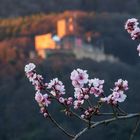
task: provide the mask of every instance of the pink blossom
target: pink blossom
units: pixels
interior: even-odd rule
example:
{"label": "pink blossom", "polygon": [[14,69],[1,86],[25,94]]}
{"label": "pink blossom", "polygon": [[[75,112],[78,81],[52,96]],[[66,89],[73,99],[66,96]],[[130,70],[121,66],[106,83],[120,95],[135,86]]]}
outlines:
{"label": "pink blossom", "polygon": [[72,81],[72,85],[77,88],[82,88],[84,84],[86,84],[88,81],[88,75],[86,70],[78,69],[77,70],[73,70],[70,77]]}
{"label": "pink blossom", "polygon": [[[132,19],[128,19],[125,25],[125,29],[129,32],[128,33],[132,34],[131,35],[132,40],[140,39],[140,28],[138,27],[138,23],[139,24],[137,19],[133,18]],[[138,53],[139,51],[139,57],[140,55],[140,43],[137,48]]]}
{"label": "pink blossom", "polygon": [[43,114],[45,118],[48,117],[48,113],[45,113]]}
{"label": "pink blossom", "polygon": [[131,36],[132,40],[140,39],[140,28],[138,27],[133,30],[135,31],[132,31]]}
{"label": "pink blossom", "polygon": [[49,99],[48,94],[44,94],[43,97],[44,98],[43,103],[45,105],[48,107],[48,106],[51,102]]}
{"label": "pink blossom", "polygon": [[39,92],[38,91],[35,95],[35,100],[39,103],[41,103],[42,102],[44,98],[42,94]]}
{"label": "pink blossom", "polygon": [[40,109],[40,113],[45,113],[46,111],[44,107],[41,107]]}
{"label": "pink blossom", "polygon": [[89,86],[93,86],[92,85],[95,87],[99,87],[99,86],[104,84],[104,80],[100,80],[97,78],[95,78],[88,81],[89,82]]}
{"label": "pink blossom", "polygon": [[73,101],[73,99],[74,98],[70,97],[66,100],[67,105],[72,105]]}
{"label": "pink blossom", "polygon": [[74,109],[78,109],[84,102],[84,100],[75,100],[73,104],[74,104]]}
{"label": "pink blossom", "polygon": [[[49,84],[48,82],[47,88],[50,89],[52,89],[54,93],[55,91],[55,95],[57,93],[60,95],[65,94],[65,88],[62,82],[57,79],[59,78],[54,78],[56,79],[51,80]],[[53,93],[53,95],[54,95],[54,94]]]}
{"label": "pink blossom", "polygon": [[139,51],[139,57],[140,55],[140,43],[137,48],[138,53]]}
{"label": "pink blossom", "polygon": [[24,69],[26,73],[28,73],[34,70],[36,66],[34,65],[36,64],[30,63],[24,66],[26,67]]}
{"label": "pink blossom", "polygon": [[34,73],[36,72],[29,71],[31,72],[26,73],[27,77],[32,84],[35,88],[36,91],[39,91],[43,89],[44,87],[43,81],[42,83],[43,77],[41,75]]}
{"label": "pink blossom", "polygon": [[129,18],[125,24],[125,29],[129,32],[127,33],[132,33],[132,32],[136,27],[137,29],[138,24],[139,24],[137,19],[135,18],[131,18],[130,20]]}
{"label": "pink blossom", "polygon": [[65,101],[66,100],[62,97],[60,97],[59,100],[60,103],[64,103]]}
{"label": "pink blossom", "polygon": [[49,99],[47,94],[42,95],[40,92],[37,92],[35,95],[35,100],[40,104],[47,106],[51,103]]}
{"label": "pink blossom", "polygon": [[83,115],[82,113],[81,118],[83,118],[84,120],[85,116],[84,113]]}
{"label": "pink blossom", "polygon": [[75,88],[74,97],[78,99],[79,100],[88,99],[89,97],[89,89],[87,88]]}
{"label": "pink blossom", "polygon": [[74,97],[78,99],[78,100],[82,99],[84,95],[83,94],[81,89],[79,88],[75,88]]}
{"label": "pink blossom", "polygon": [[75,81],[78,76],[78,71],[77,70],[73,70],[71,73],[70,79],[73,81]]}
{"label": "pink blossom", "polygon": [[78,81],[74,80],[76,81],[72,81],[72,85],[76,88],[82,88],[83,86],[83,84],[80,84]]}
{"label": "pink blossom", "polygon": [[90,93],[90,94],[94,94],[96,96],[94,97],[99,97],[103,92],[102,86],[101,88],[99,87],[100,88],[92,87],[91,86]]}
{"label": "pink blossom", "polygon": [[85,95],[84,98],[85,99],[89,99],[89,95]]}
{"label": "pink blossom", "polygon": [[88,110],[86,110],[85,113],[86,117],[87,116],[90,114]]}
{"label": "pink blossom", "polygon": [[104,80],[99,80],[98,78],[94,78],[94,79],[89,80],[90,92],[90,94],[94,94],[96,98],[97,97],[100,96],[103,92],[103,88]]}
{"label": "pink blossom", "polygon": [[107,102],[109,104],[114,104],[115,106],[118,102],[122,103],[120,102],[124,102],[127,96],[122,92],[113,92],[112,94],[107,97],[103,98],[101,98],[102,103],[103,102]]}
{"label": "pink blossom", "polygon": [[112,90],[117,91],[124,91],[128,90],[128,82],[129,81],[120,79],[116,82],[115,83],[115,88]]}
{"label": "pink blossom", "polygon": [[127,96],[124,94],[124,91],[128,90],[128,81],[126,80],[118,79],[117,83],[116,81],[115,83],[115,87],[112,91],[114,92],[107,97],[106,97],[99,99],[103,102],[108,102],[106,103],[111,104],[115,105],[119,102],[122,103],[120,102],[124,102]]}
{"label": "pink blossom", "polygon": [[111,99],[117,102],[124,102],[127,96],[122,92],[113,92],[112,97]]}
{"label": "pink blossom", "polygon": [[86,119],[90,117],[95,110],[92,108],[90,107],[83,112],[85,113],[81,115],[81,118],[86,118]]}

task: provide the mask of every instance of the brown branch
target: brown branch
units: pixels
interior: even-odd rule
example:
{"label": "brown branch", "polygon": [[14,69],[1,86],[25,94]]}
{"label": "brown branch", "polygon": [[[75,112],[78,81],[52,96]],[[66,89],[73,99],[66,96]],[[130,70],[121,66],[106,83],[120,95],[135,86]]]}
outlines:
{"label": "brown branch", "polygon": [[135,134],[137,130],[140,125],[140,117],[139,117],[132,132],[130,136],[130,139],[128,140],[133,140]]}
{"label": "brown branch", "polygon": [[[81,120],[82,121],[87,122],[85,123],[89,123],[90,122],[87,120],[82,118],[77,114],[74,112],[70,110],[70,111],[72,114],[73,115],[77,118]],[[93,124],[96,122],[91,121],[90,123]]]}
{"label": "brown branch", "polygon": [[[87,124],[88,122],[88,120],[81,118],[78,114],[74,112],[69,108],[69,112],[74,116],[82,121],[86,122]],[[67,109],[67,106],[66,106],[62,103],[59,102],[58,99],[53,96],[50,96],[51,98],[55,100],[60,104],[66,109]],[[90,122],[93,124],[95,122]]]}
{"label": "brown branch", "polygon": [[65,134],[69,137],[74,138],[74,135],[72,135],[65,130],[62,126],[58,124],[54,118],[49,114],[49,118],[56,127],[58,128]]}
{"label": "brown branch", "polygon": [[[104,120],[94,123],[96,124],[91,125],[90,129],[93,128],[97,127],[98,126],[103,124],[107,124],[117,120],[123,120],[132,118],[137,117],[139,117],[140,115],[140,113],[136,113],[134,114],[130,114],[123,116],[117,116],[117,119],[116,117],[109,119]],[[89,130],[89,128],[87,127],[85,128],[77,134],[75,136],[72,140],[76,140],[83,134]]]}
{"label": "brown branch", "polygon": [[[96,114],[96,116],[113,116],[115,114],[113,113],[100,113]],[[118,114],[117,112],[117,116],[127,116],[125,115],[120,113]]]}
{"label": "brown branch", "polygon": [[127,115],[127,113],[122,109],[118,106],[116,107],[119,112],[125,115]]}

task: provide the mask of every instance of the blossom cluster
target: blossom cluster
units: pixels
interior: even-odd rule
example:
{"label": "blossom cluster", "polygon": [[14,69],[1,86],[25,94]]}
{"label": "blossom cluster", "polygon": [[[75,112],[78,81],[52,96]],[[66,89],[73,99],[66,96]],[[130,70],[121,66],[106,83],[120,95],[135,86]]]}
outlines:
{"label": "blossom cluster", "polygon": [[[129,18],[125,24],[125,28],[130,35],[132,39],[133,40],[140,39],[140,28],[138,26],[139,23],[137,19],[135,18],[131,18],[130,20]],[[137,48],[138,53],[139,51],[139,57],[140,55],[140,43]]]}
{"label": "blossom cluster", "polygon": [[94,97],[99,97],[103,92],[103,88],[104,80],[100,80],[96,78],[92,79],[88,79],[89,75],[88,75],[86,70],[78,69],[74,70],[73,70],[71,74],[72,85],[74,86],[74,95],[75,99],[74,104],[74,109],[78,109],[79,108],[84,104],[85,100],[88,100],[92,94],[96,96]]}
{"label": "blossom cluster", "polygon": [[[50,81],[51,82],[44,84],[48,87],[46,88],[50,90],[50,94],[57,99],[57,101],[64,105],[65,106],[70,107],[68,106],[72,105],[73,101],[73,98],[72,97],[64,98],[65,97],[61,96],[65,94],[65,87],[61,81],[59,80],[57,79],[59,78],[54,78],[54,79]],[[66,113],[67,115],[67,112]]]}
{"label": "blossom cluster", "polygon": [[72,85],[76,88],[82,88],[84,85],[85,84],[88,82],[88,77],[89,77],[86,70],[78,69],[77,70],[73,70],[70,77],[72,81]]}
{"label": "blossom cluster", "polygon": [[[40,107],[40,112],[43,113],[43,114],[46,118],[48,115],[46,107],[48,107],[49,104],[51,104],[51,100],[53,97],[59,102],[64,105],[68,107],[68,106],[72,105],[73,101],[73,98],[71,97],[65,98],[61,96],[65,94],[65,88],[62,82],[57,79],[59,78],[55,78],[48,83],[43,84],[43,77],[40,75],[36,73],[35,68],[36,68],[35,64],[31,63],[30,63],[25,66],[25,72],[27,77],[32,84],[35,88],[36,92],[35,95],[35,99],[39,105]],[[66,110],[66,114],[67,112],[69,110]],[[45,91],[50,90],[47,92]],[[44,93],[46,94],[43,94]]]}
{"label": "blossom cluster", "polygon": [[88,109],[84,111],[84,112],[81,116],[81,118],[86,119],[90,119],[90,118],[94,112],[94,109],[90,107]]}
{"label": "blossom cluster", "polygon": [[120,102],[124,102],[127,96],[126,95],[125,93],[124,95],[124,91],[128,90],[128,81],[126,80],[119,79],[116,83],[115,81],[115,86],[113,90],[112,89],[112,94],[111,94],[107,97],[101,98],[102,103],[103,102],[107,102],[108,104],[117,105],[119,101]]}
{"label": "blossom cluster", "polygon": [[36,68],[35,64],[31,63],[30,63],[25,66],[25,72],[27,77],[32,84],[35,88],[36,92],[35,95],[35,99],[38,104],[40,108],[40,112],[45,116],[43,117],[47,117],[49,116],[48,109],[47,107],[51,104],[53,99],[62,105],[65,109],[65,114],[67,115],[71,114],[70,110],[71,110],[72,105],[75,110],[80,109],[82,112],[81,117],[87,119],[91,119],[92,115],[98,113],[99,109],[90,102],[92,100],[95,98],[99,99],[99,101],[106,102],[109,104],[113,105],[117,105],[119,101],[120,102],[124,102],[126,98],[126,94],[124,94],[124,91],[128,90],[128,82],[125,80],[119,79],[116,83],[115,81],[115,86],[112,90],[112,94],[111,94],[107,97],[105,97],[103,88],[104,82],[104,80],[101,80],[97,78],[91,79],[89,79],[89,75],[88,75],[86,70],[78,69],[73,70],[71,73],[70,79],[72,80],[72,84],[74,88],[74,98],[72,97],[64,97],[65,93],[65,87],[63,83],[57,78],[52,79],[49,83],[44,83],[43,78],[42,76],[36,73],[35,68]]}
{"label": "blossom cluster", "polygon": [[51,79],[50,83],[47,84],[46,82],[46,85],[48,89],[52,89],[51,92],[51,94],[54,96],[58,96],[66,94],[65,93],[65,88],[62,82],[57,79],[59,78],[56,78],[52,80]]}
{"label": "blossom cluster", "polygon": [[36,68],[35,64],[31,63],[30,63],[26,65],[24,70],[25,70],[26,75],[29,80],[35,88],[36,92],[35,95],[35,99],[39,105],[40,107],[40,112],[43,113],[43,114],[46,118],[48,114],[46,109],[44,108],[47,106],[51,103],[50,99],[48,95],[49,94],[44,94],[44,96],[41,92],[44,88],[45,90],[45,87],[43,83],[43,77],[40,75],[36,73],[35,68]]}

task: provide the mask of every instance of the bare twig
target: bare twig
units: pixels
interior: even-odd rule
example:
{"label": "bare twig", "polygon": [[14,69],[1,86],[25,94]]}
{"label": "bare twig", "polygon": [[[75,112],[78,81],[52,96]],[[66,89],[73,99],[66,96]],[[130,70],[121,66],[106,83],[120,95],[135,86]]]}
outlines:
{"label": "bare twig", "polygon": [[118,114],[113,105],[111,105],[114,116],[115,117],[117,118],[118,116]]}
{"label": "bare twig", "polygon": [[[73,115],[77,118],[87,123],[89,123],[89,121],[80,117],[79,115],[74,112],[70,110],[70,111],[72,114]],[[94,124],[96,122],[90,121],[91,124]]]}
{"label": "bare twig", "polygon": [[49,118],[56,127],[58,128],[69,137],[74,138],[74,135],[72,135],[66,131],[63,127],[59,125],[53,117],[49,114]]}
{"label": "bare twig", "polygon": [[133,140],[135,134],[137,130],[140,125],[140,117],[139,117],[132,132],[130,136],[130,139],[128,140]]}
{"label": "bare twig", "polygon": [[[118,116],[116,117],[118,118],[114,117],[110,119],[103,120],[95,123],[96,124],[91,125],[91,127],[89,128],[94,128],[98,126],[103,124],[107,124],[117,120],[123,120],[132,118],[137,117],[139,117],[140,115],[140,113],[136,113],[134,114],[130,114],[123,116]],[[87,127],[82,130],[77,134],[75,136],[72,140],[76,140],[83,134],[90,129]]]}
{"label": "bare twig", "polygon": [[125,114],[123,115],[127,115],[127,113],[122,109],[118,106],[115,108],[117,108],[119,112]]}
{"label": "bare twig", "polygon": [[[96,116],[113,116],[115,114],[113,113],[100,113],[96,114]],[[118,113],[120,114],[116,114],[119,116],[126,116],[124,114]]]}
{"label": "bare twig", "polygon": [[90,107],[93,107],[92,104],[89,99],[87,100],[86,100]]}

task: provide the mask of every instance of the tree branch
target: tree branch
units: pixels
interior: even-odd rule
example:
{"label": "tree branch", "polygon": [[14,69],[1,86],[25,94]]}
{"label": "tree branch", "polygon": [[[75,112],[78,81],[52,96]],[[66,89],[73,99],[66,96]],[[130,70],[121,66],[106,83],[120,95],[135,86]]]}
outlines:
{"label": "tree branch", "polygon": [[[103,124],[107,124],[114,121],[119,120],[123,120],[132,118],[136,117],[140,117],[140,113],[136,113],[134,114],[130,114],[123,116],[117,116],[117,119],[116,117],[109,119],[104,120],[97,122],[92,125],[91,124],[90,130],[92,128],[94,128],[98,126]],[[77,134],[75,136],[72,140],[76,140],[83,134],[90,129],[88,128],[87,127],[85,128]]]}
{"label": "tree branch", "polygon": [[49,114],[49,117],[53,124],[58,128],[69,137],[74,138],[74,135],[72,135],[69,133],[62,127],[58,124],[54,118]]}
{"label": "tree branch", "polygon": [[137,130],[140,125],[140,117],[139,117],[132,132],[130,136],[130,139],[128,140],[133,140],[135,134]]}

